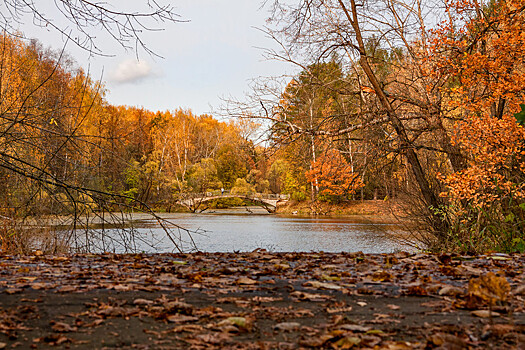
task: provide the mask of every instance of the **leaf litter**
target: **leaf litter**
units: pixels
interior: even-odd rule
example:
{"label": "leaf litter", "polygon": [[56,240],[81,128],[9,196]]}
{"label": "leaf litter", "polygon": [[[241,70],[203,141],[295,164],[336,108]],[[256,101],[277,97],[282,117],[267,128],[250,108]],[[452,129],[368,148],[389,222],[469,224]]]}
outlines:
{"label": "leaf litter", "polygon": [[486,348],[517,349],[525,347],[525,259],[524,255],[494,256],[467,256],[398,253],[392,254],[334,253],[271,253],[260,249],[249,253],[140,254],[124,255],[111,254],[63,256],[0,256],[0,344],[4,349],[21,348],[60,347],[84,349],[98,348],[195,349],[289,349],[310,348],[343,349],[464,349]]}

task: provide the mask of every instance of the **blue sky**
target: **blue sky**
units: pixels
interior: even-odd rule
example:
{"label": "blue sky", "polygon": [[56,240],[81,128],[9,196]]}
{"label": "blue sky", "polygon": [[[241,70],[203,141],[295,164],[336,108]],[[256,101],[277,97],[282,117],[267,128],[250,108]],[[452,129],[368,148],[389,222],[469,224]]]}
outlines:
{"label": "blue sky", "polygon": [[[103,78],[109,91],[107,98],[110,103],[139,106],[152,110],[162,110],[180,108],[188,108],[199,114],[212,112],[221,106],[221,97],[233,96],[240,99],[249,88],[250,80],[259,76],[276,76],[293,72],[294,68],[284,63],[265,60],[261,48],[270,48],[276,46],[265,34],[256,28],[263,28],[269,13],[264,9],[260,10],[260,2],[256,0],[180,0],[171,2],[183,19],[190,20],[186,23],[173,23],[164,25],[165,31],[144,34],[148,47],[164,58],[153,57],[143,52],[139,52],[139,62],[134,52],[127,52],[112,41],[102,36],[98,41],[103,50],[116,55],[112,57],[92,57],[69,43],[66,49],[84,69],[88,69],[95,79]],[[64,45],[59,34],[31,26],[30,21],[19,29],[28,35],[38,38],[44,45],[59,49]]]}

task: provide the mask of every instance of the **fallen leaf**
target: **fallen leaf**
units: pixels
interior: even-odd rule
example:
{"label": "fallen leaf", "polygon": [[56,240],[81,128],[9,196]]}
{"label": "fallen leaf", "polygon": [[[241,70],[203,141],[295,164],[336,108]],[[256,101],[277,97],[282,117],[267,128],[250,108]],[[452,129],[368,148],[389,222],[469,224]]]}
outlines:
{"label": "fallen leaf", "polygon": [[56,292],[61,293],[66,293],[73,292],[78,290],[78,287],[76,286],[63,286],[56,289]]}
{"label": "fallen leaf", "polygon": [[178,312],[176,313],[192,314],[193,310],[193,306],[190,304],[180,301],[170,301],[172,302],[168,302],[163,305],[166,311],[173,313]]}
{"label": "fallen leaf", "polygon": [[231,337],[229,334],[221,332],[221,333],[204,334],[200,334],[196,336],[196,338],[206,343],[221,345],[221,346],[226,343],[230,341]]}
{"label": "fallen leaf", "polygon": [[348,324],[343,325],[339,326],[340,329],[342,329],[354,332],[362,332],[364,333],[369,331],[373,328],[369,327],[360,325]]}
{"label": "fallen leaf", "polygon": [[409,287],[404,291],[404,295],[413,296],[424,296],[428,295],[428,293],[424,286],[421,284],[414,284],[414,285],[407,286]]}
{"label": "fallen leaf", "polygon": [[4,290],[4,292],[11,295],[14,294],[19,293],[23,291],[23,289],[19,288],[8,288]]}
{"label": "fallen leaf", "polygon": [[360,338],[349,336],[340,339],[332,343],[332,347],[336,349],[349,349],[356,345],[360,344],[361,340]]}
{"label": "fallen leaf", "polygon": [[472,311],[472,314],[478,317],[482,318],[486,318],[497,317],[501,315],[497,312],[492,311],[488,310],[474,310],[476,311]]}
{"label": "fallen leaf", "polygon": [[438,294],[442,296],[456,296],[464,294],[464,291],[458,287],[452,286],[446,285],[448,286],[445,286],[439,290]]}
{"label": "fallen leaf", "polygon": [[284,299],[280,297],[266,297],[256,296],[251,299],[255,302],[265,303],[270,302],[281,301]]}
{"label": "fallen leaf", "polygon": [[330,314],[335,313],[339,313],[348,312],[352,311],[352,307],[350,306],[346,307],[334,308],[327,308],[326,311]]}
{"label": "fallen leaf", "polygon": [[152,300],[142,299],[143,298],[138,298],[133,301],[133,304],[138,305],[150,305],[154,303]]}
{"label": "fallen leaf", "polygon": [[19,277],[18,280],[18,282],[22,283],[27,282],[32,282],[36,280],[38,278],[36,277]]}
{"label": "fallen leaf", "polygon": [[332,297],[327,295],[319,294],[308,293],[299,291],[295,291],[291,293],[290,292],[290,296],[296,298],[300,300],[317,301],[324,301],[328,299],[332,299]]}
{"label": "fallen leaf", "polygon": [[387,307],[392,310],[399,310],[400,308],[400,306],[392,304],[388,304]]}
{"label": "fallen leaf", "polygon": [[166,318],[169,322],[176,323],[184,323],[189,322],[198,321],[199,318],[194,316],[190,316],[177,314],[175,315],[171,315]]}
{"label": "fallen leaf", "polygon": [[258,283],[258,282],[252,279],[246,277],[242,277],[238,279],[237,279],[236,283],[238,284],[247,285],[253,285]]}
{"label": "fallen leaf", "polygon": [[77,327],[73,327],[70,325],[66,323],[62,322],[54,322],[53,320],[51,328],[53,329],[53,331],[61,333],[72,332],[77,331]]}
{"label": "fallen leaf", "polygon": [[230,317],[218,323],[218,326],[226,326],[231,325],[235,326],[241,330],[250,331],[252,327],[252,324],[244,317]]}
{"label": "fallen leaf", "polygon": [[489,272],[485,275],[481,276],[478,278],[474,278],[469,281],[468,292],[469,297],[479,298],[487,302],[492,305],[498,302],[505,302],[507,299],[510,292],[510,286],[505,277],[497,276],[493,272]]}
{"label": "fallen leaf", "polygon": [[31,288],[35,290],[47,289],[49,285],[46,283],[36,282],[38,283],[33,283],[31,284]]}
{"label": "fallen leaf", "polygon": [[290,265],[286,264],[282,264],[283,263],[279,264],[275,264],[274,267],[277,271],[283,271],[289,269],[290,269]]}
{"label": "fallen leaf", "polygon": [[323,280],[332,281],[340,281],[341,279],[341,277],[337,276],[335,276],[323,274],[321,277]]}
{"label": "fallen leaf", "polygon": [[277,330],[287,331],[291,331],[298,330],[301,326],[301,324],[296,322],[285,322],[277,324],[273,327],[273,328]]}
{"label": "fallen leaf", "polygon": [[439,347],[443,349],[463,349],[467,348],[467,341],[464,339],[451,334],[443,333],[438,333],[433,335],[428,339],[428,343],[432,344]]}
{"label": "fallen leaf", "polygon": [[387,282],[392,281],[392,276],[393,275],[386,271],[375,271],[372,276],[372,280],[375,281]]}
{"label": "fallen leaf", "polygon": [[344,288],[343,287],[335,284],[330,283],[326,283],[317,281],[309,281],[303,284],[306,286],[309,286],[318,289],[336,290],[340,290]]}
{"label": "fallen leaf", "polygon": [[525,295],[525,285],[521,285],[517,287],[513,294],[516,295]]}

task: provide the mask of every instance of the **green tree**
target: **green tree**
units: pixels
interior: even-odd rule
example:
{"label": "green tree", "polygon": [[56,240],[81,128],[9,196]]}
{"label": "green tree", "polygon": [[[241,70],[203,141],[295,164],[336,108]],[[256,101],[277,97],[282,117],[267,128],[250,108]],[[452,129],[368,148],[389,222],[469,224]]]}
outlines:
{"label": "green tree", "polygon": [[206,158],[195,164],[194,164],[189,174],[188,178],[188,182],[194,192],[200,193],[204,193],[209,190],[218,189],[222,187],[222,183],[218,179],[217,169],[214,160],[210,158]]}

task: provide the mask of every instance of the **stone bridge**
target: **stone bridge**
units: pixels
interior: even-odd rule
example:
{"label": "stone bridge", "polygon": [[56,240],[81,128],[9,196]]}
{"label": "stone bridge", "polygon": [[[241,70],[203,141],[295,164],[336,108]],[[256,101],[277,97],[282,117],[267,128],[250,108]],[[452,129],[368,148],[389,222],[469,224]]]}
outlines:
{"label": "stone bridge", "polygon": [[230,198],[239,198],[245,200],[249,200],[253,202],[258,204],[269,212],[271,213],[275,212],[278,203],[284,203],[288,201],[288,196],[280,194],[234,194],[228,193],[215,195],[211,193],[203,193],[189,198],[177,201],[177,203],[186,207],[195,212],[202,204],[211,200],[217,199]]}

